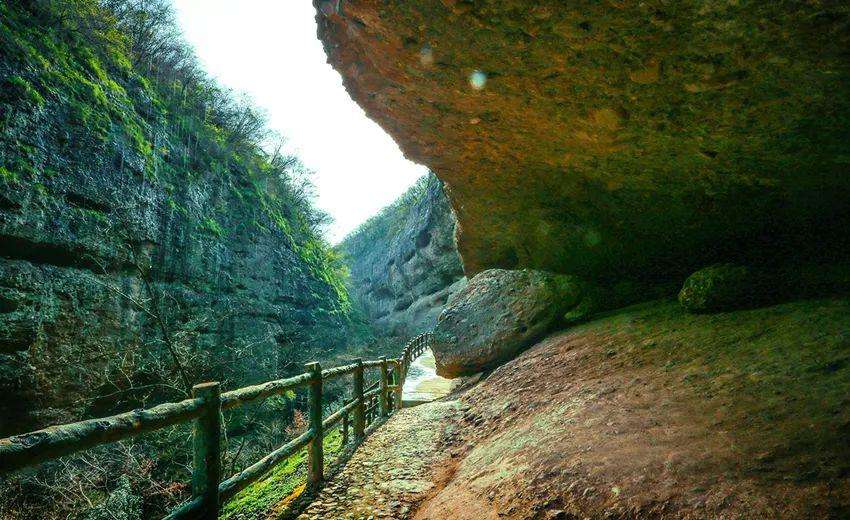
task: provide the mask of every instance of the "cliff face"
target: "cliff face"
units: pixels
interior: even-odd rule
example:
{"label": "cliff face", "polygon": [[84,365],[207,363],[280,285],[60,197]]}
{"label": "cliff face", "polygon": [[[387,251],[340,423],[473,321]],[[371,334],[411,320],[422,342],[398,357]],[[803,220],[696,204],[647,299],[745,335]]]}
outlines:
{"label": "cliff face", "polygon": [[459,222],[458,245],[468,276],[490,267],[529,267],[596,278],[633,279],[677,279],[708,263],[733,257],[766,261],[793,256],[846,254],[850,109],[850,36],[847,5],[842,2],[782,2],[690,0],[682,2],[506,1],[501,0],[317,1],[320,38],[352,97],[397,140],[408,157],[429,166],[444,181]]}
{"label": "cliff face", "polygon": [[292,199],[292,172],[247,144],[241,145],[212,120],[211,110],[194,110],[191,85],[159,85],[130,64],[125,45],[108,18],[98,19],[94,2],[71,2],[66,13],[49,3],[24,6],[0,5],[0,122],[0,398],[0,436],[87,414],[104,413],[180,396],[186,381],[219,380],[229,386],[267,379],[297,367],[321,348],[325,354],[340,344],[348,323],[348,299],[335,258],[306,222],[311,216]]}
{"label": "cliff face", "polygon": [[454,242],[455,218],[443,191],[441,183],[432,173],[424,177],[396,202],[368,221],[343,241],[339,247],[349,267],[352,294],[365,312],[377,333],[390,336],[412,336],[432,329],[447,299],[465,284],[461,262]]}

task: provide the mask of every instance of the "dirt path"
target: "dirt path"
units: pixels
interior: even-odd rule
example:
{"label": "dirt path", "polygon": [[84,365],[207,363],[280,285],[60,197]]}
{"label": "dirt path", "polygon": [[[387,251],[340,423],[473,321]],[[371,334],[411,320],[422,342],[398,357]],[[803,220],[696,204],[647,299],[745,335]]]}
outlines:
{"label": "dirt path", "polygon": [[440,448],[440,441],[446,437],[446,429],[459,410],[457,400],[423,404],[414,408],[405,409],[394,415],[359,447],[342,471],[331,479],[303,514],[299,515],[298,520],[353,519],[404,519],[412,517],[418,504],[429,495],[445,466],[442,462],[448,455]]}

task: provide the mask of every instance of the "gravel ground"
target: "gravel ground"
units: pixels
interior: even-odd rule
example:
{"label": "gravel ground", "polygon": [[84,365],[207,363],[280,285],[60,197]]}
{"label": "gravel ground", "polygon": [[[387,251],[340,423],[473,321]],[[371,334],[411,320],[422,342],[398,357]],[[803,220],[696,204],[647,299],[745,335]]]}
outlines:
{"label": "gravel ground", "polygon": [[429,403],[404,410],[394,415],[359,447],[344,468],[325,485],[317,497],[297,519],[304,520],[355,519],[367,520],[411,518],[419,505],[432,491],[446,453],[440,447],[450,421],[459,411],[457,400]]}

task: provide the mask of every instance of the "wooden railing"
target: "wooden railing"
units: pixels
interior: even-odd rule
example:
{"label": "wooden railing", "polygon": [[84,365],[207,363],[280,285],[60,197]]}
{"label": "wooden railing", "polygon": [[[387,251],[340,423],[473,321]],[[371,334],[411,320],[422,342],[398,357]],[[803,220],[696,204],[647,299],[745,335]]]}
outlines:
{"label": "wooden railing", "polygon": [[[57,426],[0,440],[0,475],[101,445],[115,442],[184,422],[194,421],[193,440],[192,498],[170,513],[166,519],[190,518],[217,519],[221,504],[258,479],[280,462],[295,454],[306,446],[308,450],[308,484],[313,489],[322,482],[324,461],[323,448],[324,433],[342,420],[343,440],[348,441],[349,427],[353,426],[354,440],[357,444],[364,439],[367,426],[380,417],[386,417],[402,407],[402,389],[410,363],[430,346],[431,334],[423,334],[412,339],[405,347],[400,358],[368,361],[357,360],[349,365],[322,370],[319,363],[307,363],[305,374],[221,393],[219,383],[212,382],[195,385],[191,399],[133,411],[118,415]],[[309,387],[309,429],[247,468],[223,481],[221,463],[222,410],[232,409],[304,386]],[[322,413],[323,385],[326,381],[349,374],[353,376],[353,399],[325,418]],[[364,390],[364,369],[380,368],[380,379]]]}

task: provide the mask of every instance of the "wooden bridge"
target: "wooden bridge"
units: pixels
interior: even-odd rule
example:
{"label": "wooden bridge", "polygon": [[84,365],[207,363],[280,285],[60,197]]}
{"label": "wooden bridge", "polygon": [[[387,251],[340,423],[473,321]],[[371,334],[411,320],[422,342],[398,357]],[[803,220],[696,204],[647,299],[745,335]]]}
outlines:
{"label": "wooden bridge", "polygon": [[[386,417],[402,407],[402,391],[409,367],[414,360],[430,347],[432,336],[427,333],[412,339],[405,347],[400,358],[365,361],[358,360],[348,365],[322,370],[319,363],[308,363],[303,374],[222,393],[218,382],[203,383],[193,387],[193,397],[176,403],[169,403],[112,416],[57,426],[0,440],[0,475],[102,445],[119,441],[181,423],[194,421],[193,439],[192,498],[167,515],[166,519],[192,518],[205,520],[218,518],[221,504],[306,446],[308,450],[308,485],[314,488],[323,481],[323,441],[325,433],[342,421],[343,437],[347,438],[351,427],[357,443],[363,440],[367,426],[379,416]],[[240,472],[222,481],[221,453],[222,411],[269,398],[302,387],[309,387],[309,427],[300,435]],[[352,375],[352,399],[327,417],[323,417],[323,383],[329,380]],[[364,370],[379,369],[379,380],[364,389]]]}

